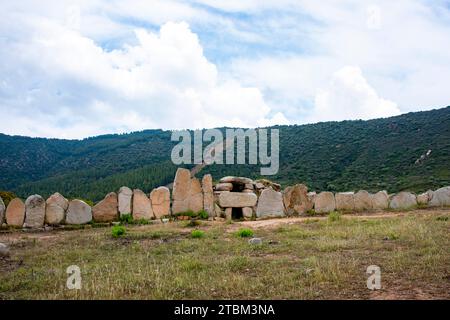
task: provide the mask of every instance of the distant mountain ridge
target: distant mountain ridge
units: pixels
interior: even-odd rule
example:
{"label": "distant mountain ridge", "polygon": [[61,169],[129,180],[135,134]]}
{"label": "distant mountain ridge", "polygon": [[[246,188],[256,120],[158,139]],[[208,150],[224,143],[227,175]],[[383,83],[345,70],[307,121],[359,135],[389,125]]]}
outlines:
{"label": "distant mountain ridge", "polygon": [[[278,175],[266,177],[284,185],[304,182],[313,190],[342,191],[364,189],[371,191],[386,189],[391,193],[403,190],[420,191],[450,184],[450,107],[440,109],[411,113],[389,118],[364,121],[350,121],[270,127],[280,129],[280,170]],[[77,197],[98,201],[107,193],[124,185],[149,191],[154,187],[172,182],[176,168],[170,160],[171,149],[178,143],[170,141],[171,131],[146,130],[141,132],[107,135],[79,140],[66,140],[0,135],[0,190],[12,191],[22,197],[35,193],[47,196],[57,191],[71,198]],[[260,165],[213,165],[204,167],[199,174],[212,173],[214,180],[226,175],[237,175],[258,178]],[[421,156],[426,154],[431,149],[431,153],[420,161]]]}

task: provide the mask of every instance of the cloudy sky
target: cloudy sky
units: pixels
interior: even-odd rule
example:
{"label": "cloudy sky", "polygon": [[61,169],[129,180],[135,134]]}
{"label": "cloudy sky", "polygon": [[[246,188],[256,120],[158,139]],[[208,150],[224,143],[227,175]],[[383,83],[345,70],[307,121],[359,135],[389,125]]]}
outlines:
{"label": "cloudy sky", "polygon": [[253,127],[277,124],[297,124],[346,119],[367,119],[390,116],[412,111],[433,109],[450,105],[450,1],[402,0],[371,1],[351,0],[334,1],[268,0],[225,0],[173,1],[169,0],[85,1],[56,1],[1,0],[0,7],[0,133],[45,137],[79,138],[101,134],[133,131],[152,128],[176,129],[227,126]]}

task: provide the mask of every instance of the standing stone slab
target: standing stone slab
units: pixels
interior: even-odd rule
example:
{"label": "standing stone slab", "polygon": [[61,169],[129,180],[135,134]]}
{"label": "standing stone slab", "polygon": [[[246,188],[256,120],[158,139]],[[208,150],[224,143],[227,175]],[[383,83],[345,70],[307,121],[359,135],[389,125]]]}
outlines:
{"label": "standing stone slab", "polygon": [[417,204],[416,196],[413,194],[409,192],[401,192],[393,196],[390,202],[389,207],[393,209],[410,209],[414,208]]}
{"label": "standing stone slab", "polygon": [[204,209],[204,201],[201,183],[200,183],[199,179],[195,178],[192,178],[191,181],[190,186],[191,184],[190,189],[188,205],[188,209],[194,211],[192,212],[197,212]]}
{"label": "standing stone slab", "polygon": [[336,208],[337,210],[350,211],[354,211],[355,209],[354,192],[343,192],[341,193],[336,193],[335,196]]}
{"label": "standing stone slab", "polygon": [[0,226],[2,225],[5,219],[5,215],[6,207],[1,197],[0,198]]}
{"label": "standing stone slab", "polygon": [[18,198],[13,198],[15,199],[11,200],[6,210],[6,223],[10,226],[18,227],[22,227],[24,222],[25,214],[25,206],[22,200]]}
{"label": "standing stone slab", "polygon": [[43,227],[45,218],[45,208],[46,204],[44,199],[39,195],[31,195],[26,199],[25,204],[25,216],[24,227],[33,228],[39,228]]}
{"label": "standing stone slab", "polygon": [[209,217],[215,217],[213,188],[212,178],[213,177],[209,174],[203,176],[202,183],[204,209],[208,214]]}
{"label": "standing stone slab", "polygon": [[[283,202],[283,198],[282,193],[269,188],[270,189],[264,189],[261,193],[260,197],[259,197],[257,206],[256,211],[256,215],[258,218],[275,217],[281,217],[285,215]],[[249,195],[251,194],[246,194]]]}
{"label": "standing stone slab", "polygon": [[389,197],[387,192],[385,191],[380,191],[373,195],[372,196],[372,205],[373,209],[378,210],[383,210],[388,209],[389,205]]}
{"label": "standing stone slab", "polygon": [[253,193],[249,193],[227,192],[222,192],[219,196],[219,205],[224,208],[231,207],[241,208],[246,207],[252,207],[256,205],[258,199],[257,196]]}
{"label": "standing stone slab", "polygon": [[92,209],[88,204],[81,200],[76,199],[69,202],[69,205],[66,216],[66,223],[68,224],[79,225],[88,223],[92,221]]}
{"label": "standing stone slab", "polygon": [[114,192],[107,194],[104,199],[95,205],[92,210],[93,216],[94,221],[99,222],[110,222],[118,220],[119,215],[118,210],[118,195]]}
{"label": "standing stone slab", "polygon": [[119,189],[118,196],[118,209],[120,216],[127,214],[131,214],[132,212],[132,197],[133,193],[131,189],[125,186],[124,186]]}
{"label": "standing stone slab", "polygon": [[175,214],[188,211],[189,209],[189,200],[191,185],[190,170],[182,168],[178,168],[175,177],[173,186],[172,197],[173,200],[172,205],[172,212]]}
{"label": "standing stone slab", "polygon": [[159,187],[157,188],[152,190],[150,194],[150,198],[152,206],[153,212],[156,218],[159,219],[170,214],[170,190],[166,187]]}
{"label": "standing stone slab", "polygon": [[283,200],[287,215],[300,215],[305,213],[313,208],[313,203],[308,196],[308,192],[306,186],[302,184],[296,184],[298,185],[288,187],[284,190],[283,195]]}
{"label": "standing stone slab", "polygon": [[430,191],[417,195],[417,203],[420,205],[428,205],[428,202],[431,200],[432,196],[432,191]]}
{"label": "standing stone slab", "polygon": [[373,208],[372,203],[372,198],[369,192],[368,192],[364,190],[361,190],[356,193],[354,197],[355,201],[355,210],[357,211],[361,211],[370,210]]}
{"label": "standing stone slab", "polygon": [[331,192],[320,192],[322,193],[317,194],[315,198],[315,211],[318,213],[328,213],[334,211],[336,208],[335,198],[333,193]]}
{"label": "standing stone slab", "polygon": [[429,205],[434,207],[443,206],[450,206],[450,186],[448,186],[439,189],[433,192],[432,191],[432,196],[430,200]]}
{"label": "standing stone slab", "polygon": [[63,223],[65,219],[65,215],[69,205],[69,201],[60,194],[56,193],[49,197],[46,201],[46,205],[45,222],[51,225],[57,225]]}
{"label": "standing stone slab", "polygon": [[132,213],[133,219],[138,220],[142,219],[147,220],[154,218],[154,215],[150,199],[148,198],[144,192],[136,188],[133,192],[133,211]]}

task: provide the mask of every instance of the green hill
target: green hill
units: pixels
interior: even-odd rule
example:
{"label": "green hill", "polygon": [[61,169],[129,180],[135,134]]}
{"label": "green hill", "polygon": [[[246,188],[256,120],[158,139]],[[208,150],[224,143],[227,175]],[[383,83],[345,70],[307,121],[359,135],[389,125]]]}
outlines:
{"label": "green hill", "polygon": [[[267,177],[284,185],[304,182],[313,190],[342,191],[364,189],[371,191],[386,189],[391,192],[402,190],[421,191],[450,184],[450,106],[442,109],[412,113],[390,118],[365,121],[330,122],[306,125],[276,126],[280,131],[280,170],[278,175]],[[170,142],[171,131],[148,130],[128,134],[99,136],[81,140],[62,140],[0,135],[0,190],[12,191],[22,197],[36,193],[46,196],[57,191],[69,197],[78,197],[97,201],[107,193],[124,185],[149,191],[154,187],[170,183],[173,179],[176,168],[170,161],[170,153],[176,142]],[[203,169],[201,174],[211,173],[215,179],[228,175],[239,175],[258,178],[260,166],[240,165],[212,165]],[[415,160],[431,149],[431,155],[416,165]]]}

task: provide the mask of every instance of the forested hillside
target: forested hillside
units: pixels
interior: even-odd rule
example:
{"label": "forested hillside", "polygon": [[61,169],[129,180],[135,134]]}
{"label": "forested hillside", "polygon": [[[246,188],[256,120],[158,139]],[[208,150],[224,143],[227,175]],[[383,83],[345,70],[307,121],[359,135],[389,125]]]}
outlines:
{"label": "forested hillside", "polygon": [[[307,125],[277,126],[280,131],[280,170],[278,175],[267,177],[284,185],[303,182],[312,190],[348,191],[362,188],[372,191],[387,189],[390,193],[402,190],[420,191],[450,184],[450,107],[441,109],[407,114],[396,117],[366,121],[331,122]],[[147,130],[128,134],[99,136],[82,140],[65,140],[34,138],[0,135],[0,190],[12,191],[22,197],[36,193],[47,196],[56,191],[63,193],[68,197],[79,197],[96,201],[100,199],[107,193],[124,185],[149,191],[153,187],[170,183],[177,167],[170,162],[171,149],[177,143],[170,141],[171,131]],[[203,169],[201,174],[212,173],[215,180],[225,175],[240,175],[259,178],[260,166],[238,165],[213,165]],[[432,153],[422,161],[415,161],[428,151]]]}

